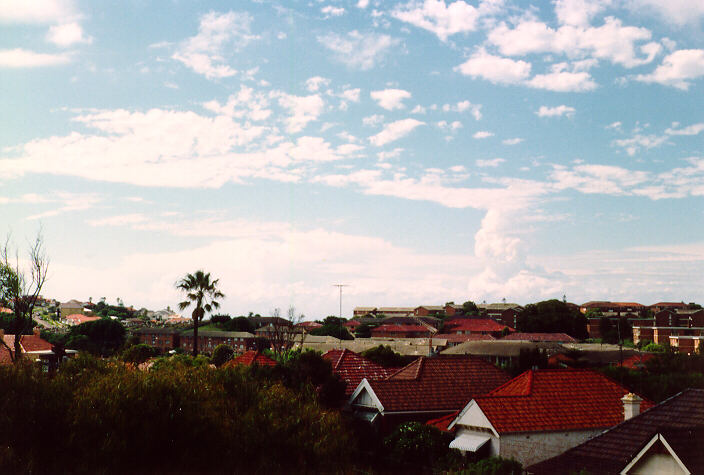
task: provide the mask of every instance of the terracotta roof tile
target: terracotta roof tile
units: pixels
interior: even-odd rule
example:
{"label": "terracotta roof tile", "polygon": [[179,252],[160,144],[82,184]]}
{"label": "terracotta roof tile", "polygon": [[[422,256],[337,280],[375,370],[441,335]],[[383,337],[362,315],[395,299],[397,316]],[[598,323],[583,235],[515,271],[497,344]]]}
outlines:
{"label": "terracotta roof tile", "polygon": [[704,389],[688,389],[640,414],[557,456],[527,468],[529,472],[537,474],[561,474],[576,473],[583,470],[589,473],[618,474],[656,433],[662,433],[678,455],[692,473],[704,473],[704,454],[701,448],[701,441],[704,434]]}
{"label": "terracotta roof tile", "polygon": [[[546,369],[544,370],[529,370],[482,397],[474,398],[476,402],[498,433],[604,428],[610,427],[623,420],[623,405],[621,398],[630,391],[600,373],[591,370],[577,369]],[[647,408],[652,406],[652,402],[644,400],[641,407]]]}
{"label": "terracotta roof tile", "polygon": [[254,364],[261,366],[275,366],[277,362],[272,359],[256,350],[249,350],[225,364],[224,366],[228,367],[232,367],[239,364],[250,366]]}
{"label": "terracotta roof tile", "polygon": [[501,332],[504,328],[508,328],[511,331],[515,331],[514,329],[490,319],[464,318],[458,318],[456,319],[452,319],[445,322],[445,330],[450,332],[459,331],[484,332]]}
{"label": "terracotta roof tile", "polygon": [[503,337],[502,340],[516,340],[540,342],[565,342],[576,343],[578,340],[564,333],[529,333],[517,332]]}
{"label": "terracotta roof tile", "polygon": [[404,324],[383,324],[376,328],[372,329],[372,333],[377,332],[415,332],[427,334],[428,330],[424,327],[420,325]]}
{"label": "terracotta roof tile", "polygon": [[509,375],[483,359],[467,355],[441,355],[430,358],[422,357],[391,375],[386,380],[368,381],[386,412],[405,411],[455,411],[461,409],[470,399],[486,393],[509,380]]}
{"label": "terracotta roof tile", "polygon": [[489,334],[462,334],[445,333],[434,335],[433,339],[445,339],[449,342],[456,343],[460,343],[468,341],[484,341],[495,340],[496,338]]}
{"label": "terracotta roof tile", "polygon": [[346,396],[350,396],[365,377],[369,381],[385,379],[396,370],[383,367],[371,361],[364,358],[360,355],[347,349],[339,350],[334,348],[321,356],[330,362],[334,373],[347,383],[346,388]]}

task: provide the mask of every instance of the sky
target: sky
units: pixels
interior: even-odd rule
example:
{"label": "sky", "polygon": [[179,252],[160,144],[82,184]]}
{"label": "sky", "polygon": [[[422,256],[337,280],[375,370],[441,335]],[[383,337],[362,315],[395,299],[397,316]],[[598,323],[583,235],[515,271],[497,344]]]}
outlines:
{"label": "sky", "polygon": [[704,4],[701,0],[411,1],[159,1],[1,0],[0,5],[0,231],[22,253],[40,230],[51,262],[44,295],[62,300],[121,299],[128,305],[159,309],[180,301],[174,282],[199,268],[211,273],[226,296],[221,309],[232,314],[267,313],[292,306],[311,319],[339,313],[338,283],[343,283],[342,310],[347,317],[354,306],[413,306],[472,301],[528,303],[546,299],[637,301],[704,301]]}

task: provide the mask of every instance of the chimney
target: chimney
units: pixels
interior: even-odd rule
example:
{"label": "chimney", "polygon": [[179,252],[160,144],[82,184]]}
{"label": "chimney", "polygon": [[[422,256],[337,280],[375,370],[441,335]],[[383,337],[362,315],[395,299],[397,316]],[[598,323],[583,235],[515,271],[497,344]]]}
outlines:
{"label": "chimney", "polygon": [[628,393],[621,399],[623,403],[624,409],[624,420],[627,420],[633,417],[638,415],[640,412],[640,407],[642,400],[640,397],[632,393]]}

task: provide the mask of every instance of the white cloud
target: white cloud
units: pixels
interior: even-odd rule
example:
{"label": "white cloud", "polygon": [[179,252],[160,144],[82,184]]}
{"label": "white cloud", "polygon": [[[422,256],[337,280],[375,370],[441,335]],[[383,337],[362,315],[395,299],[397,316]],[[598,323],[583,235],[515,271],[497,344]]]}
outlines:
{"label": "white cloud", "polygon": [[439,121],[436,125],[440,128],[451,132],[455,132],[463,127],[462,123],[458,121],[449,122],[445,121]]}
{"label": "white cloud", "polygon": [[288,94],[281,92],[274,92],[271,97],[277,97],[280,105],[289,110],[291,116],[285,120],[288,133],[295,133],[299,132],[305,128],[309,122],[317,120],[321,113],[324,111],[325,103],[319,95],[315,94],[307,96],[297,96]]}
{"label": "white cloud", "polygon": [[494,135],[494,133],[486,131],[479,131],[474,134],[473,133],[473,138],[476,139],[481,139],[488,138]]}
{"label": "white cloud", "polygon": [[369,140],[374,146],[382,146],[386,144],[397,140],[407,135],[419,126],[424,125],[424,122],[409,118],[400,120],[387,124],[382,131],[375,135],[370,137]]}
{"label": "white cloud", "polygon": [[634,156],[641,148],[649,149],[658,147],[667,141],[668,137],[664,135],[660,136],[652,134],[647,135],[636,133],[631,137],[623,139],[618,139],[613,141],[614,145],[624,148],[629,156]]}
{"label": "white cloud", "polygon": [[378,125],[382,123],[384,119],[384,116],[379,114],[373,114],[375,115],[368,116],[363,118],[362,121],[363,125],[368,126],[373,126],[371,127]]}
{"label": "white cloud", "polygon": [[8,50],[0,50],[0,67],[13,68],[27,68],[51,66],[56,66],[65,64],[71,61],[71,56],[68,54],[51,54],[39,53],[32,51],[19,48]]}
{"label": "white cloud", "polygon": [[512,138],[503,140],[502,143],[505,145],[516,145],[523,142],[524,140],[525,139],[521,138],[515,137],[517,138]]}
{"label": "white cloud", "polygon": [[357,4],[356,5],[357,8],[364,9],[369,5],[369,0],[358,0]]}
{"label": "white cloud", "polygon": [[254,121],[261,121],[269,118],[272,112],[269,108],[269,100],[267,96],[260,92],[255,92],[252,88],[245,86],[241,86],[239,92],[230,96],[225,104],[221,104],[215,100],[207,102],[203,104],[204,108],[217,114],[240,119],[244,118]]}
{"label": "white cloud", "polygon": [[492,159],[479,159],[475,161],[476,165],[479,167],[497,167],[501,164],[505,162],[505,159],[501,158],[496,158]]}
{"label": "white cloud", "polygon": [[359,102],[360,98],[360,94],[361,92],[360,88],[350,88],[343,90],[341,94],[340,92],[340,97],[346,100],[353,102]]}
{"label": "white cloud", "polygon": [[3,0],[0,4],[0,22],[17,23],[38,23],[40,24],[61,22],[69,18],[74,18],[79,14],[72,0]]}
{"label": "white cloud", "polygon": [[471,77],[484,79],[494,83],[509,84],[513,84],[520,83],[527,79],[530,74],[531,68],[531,64],[521,60],[516,61],[511,59],[492,55],[483,50],[479,50],[472,55],[468,60],[455,68],[462,74]]}
{"label": "white cloud", "polygon": [[704,123],[697,123],[683,128],[677,128],[678,123],[677,125],[673,123],[673,127],[666,129],[665,133],[671,135],[682,135],[686,136],[697,135],[703,131],[704,131]]}
{"label": "white cloud", "polygon": [[61,47],[65,47],[80,43],[92,43],[92,38],[84,35],[82,28],[77,22],[72,22],[64,24],[52,26],[47,34],[47,40]]}
{"label": "white cloud", "polygon": [[644,75],[637,75],[636,80],[649,83],[656,83],[684,90],[688,90],[691,85],[691,80],[697,79],[704,76],[704,50],[700,49],[688,49],[675,51],[664,58],[663,62],[652,73]]}
{"label": "white cloud", "polygon": [[425,114],[426,112],[426,108],[420,105],[416,105],[412,110],[411,113],[414,114]]}
{"label": "white cloud", "polygon": [[560,117],[564,115],[570,117],[574,115],[575,109],[572,107],[564,105],[554,106],[556,107],[541,106],[536,113],[539,117]]}
{"label": "white cloud", "polygon": [[449,36],[460,33],[470,32],[476,30],[478,20],[481,14],[481,7],[477,8],[462,1],[458,0],[446,5],[444,0],[424,0],[422,5],[417,2],[412,2],[403,7],[399,6],[391,12],[392,16],[402,21],[434,33],[442,41],[446,41]]}
{"label": "white cloud", "polygon": [[318,42],[333,52],[337,60],[354,69],[369,70],[381,62],[392,49],[400,44],[400,41],[388,35],[373,33],[361,33],[354,30],[345,35],[340,35],[336,33],[329,33],[318,37]]}
{"label": "white cloud", "polygon": [[476,120],[480,120],[482,117],[481,109],[483,105],[473,104],[469,100],[465,100],[459,102],[454,105],[448,104],[444,104],[442,108],[445,112],[451,111],[455,111],[461,113],[469,110],[471,114]]}
{"label": "white cloud", "polygon": [[345,11],[346,10],[342,7],[337,7],[330,5],[328,5],[322,8],[321,9],[321,13],[322,13],[328,17],[336,17],[344,15]]}
{"label": "white cloud", "polygon": [[544,23],[533,19],[522,20],[513,28],[502,22],[488,34],[488,41],[498,47],[502,54],[509,56],[543,53],[563,54],[570,58],[588,56],[630,68],[651,62],[660,51],[660,47],[655,43],[642,44],[638,48],[637,43],[649,40],[652,35],[649,29],[622,25],[621,21],[613,17],[606,17],[603,25],[596,27],[581,25],[564,25],[554,30]]}
{"label": "white cloud", "polygon": [[696,24],[704,15],[704,3],[699,0],[630,0],[625,3],[627,7],[638,13],[646,12],[650,11],[659,15],[669,22],[679,25],[690,23]]}
{"label": "white cloud", "polygon": [[558,19],[559,23],[568,25],[581,26],[588,26],[594,16],[603,11],[611,2],[611,0],[556,0],[555,5],[555,12]]}
{"label": "white cloud", "polygon": [[646,172],[630,170],[621,167],[604,165],[578,165],[571,170],[557,165],[551,175],[557,189],[561,190],[569,188],[578,190],[582,193],[589,194],[628,195],[634,186],[646,183],[650,178],[650,174]]}
{"label": "white cloud", "polygon": [[542,89],[559,92],[583,92],[590,91],[596,88],[597,84],[594,82],[589,73],[585,72],[572,72],[561,70],[559,67],[554,69],[551,73],[543,74],[538,74],[525,83],[530,87],[538,89]]}
{"label": "white cloud", "polygon": [[386,90],[370,91],[370,97],[377,102],[379,106],[389,111],[404,108],[403,100],[411,98],[411,93],[405,90],[397,89],[384,89]]}
{"label": "white cloud", "polygon": [[258,37],[251,33],[252,16],[247,13],[237,13],[231,11],[227,13],[210,12],[202,16],[201,15],[198,34],[182,42],[172,57],[197,73],[203,75],[209,79],[214,79],[230,77],[238,72],[229,66],[226,59],[223,55],[226,51],[236,51]]}
{"label": "white cloud", "polygon": [[377,155],[378,159],[382,161],[387,160],[392,158],[396,158],[405,150],[402,148],[394,148],[393,150],[383,151],[378,152]]}
{"label": "white cloud", "polygon": [[306,88],[309,92],[317,92],[321,87],[325,87],[330,84],[330,80],[326,78],[319,76],[315,76],[308,79],[305,84]]}

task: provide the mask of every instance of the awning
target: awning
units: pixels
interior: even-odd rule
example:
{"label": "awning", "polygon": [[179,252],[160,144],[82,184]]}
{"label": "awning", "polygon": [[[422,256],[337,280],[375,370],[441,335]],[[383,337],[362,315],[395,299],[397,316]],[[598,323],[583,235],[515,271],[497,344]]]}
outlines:
{"label": "awning", "polygon": [[487,442],[491,439],[489,436],[465,433],[458,436],[450,443],[449,447],[457,449],[464,451],[468,451],[475,452]]}
{"label": "awning", "polygon": [[364,420],[368,422],[373,423],[379,414],[378,412],[373,412],[361,411],[356,413],[357,417],[359,417]]}

